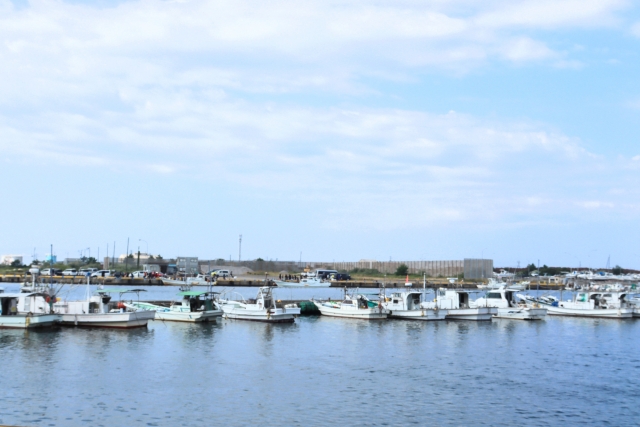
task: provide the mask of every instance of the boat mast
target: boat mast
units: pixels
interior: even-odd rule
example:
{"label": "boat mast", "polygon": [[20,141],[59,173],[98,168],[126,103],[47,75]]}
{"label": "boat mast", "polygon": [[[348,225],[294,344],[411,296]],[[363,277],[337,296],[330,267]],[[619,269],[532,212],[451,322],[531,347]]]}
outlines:
{"label": "boat mast", "polygon": [[87,274],[87,283],[86,294],[86,298],[87,302],[90,302],[91,291],[90,290],[90,276],[91,275]]}

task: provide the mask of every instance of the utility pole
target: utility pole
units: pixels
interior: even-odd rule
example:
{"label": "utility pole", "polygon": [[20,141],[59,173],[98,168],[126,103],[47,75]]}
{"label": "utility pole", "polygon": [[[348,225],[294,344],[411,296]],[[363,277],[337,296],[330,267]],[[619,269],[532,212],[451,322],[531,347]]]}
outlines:
{"label": "utility pole", "polygon": [[240,264],[241,258],[241,252],[242,240],[242,236],[240,233],[239,238],[239,256],[238,260]]}
{"label": "utility pole", "polygon": [[125,259],[125,271],[128,272],[128,268],[129,250],[129,238],[127,238],[127,247]]}

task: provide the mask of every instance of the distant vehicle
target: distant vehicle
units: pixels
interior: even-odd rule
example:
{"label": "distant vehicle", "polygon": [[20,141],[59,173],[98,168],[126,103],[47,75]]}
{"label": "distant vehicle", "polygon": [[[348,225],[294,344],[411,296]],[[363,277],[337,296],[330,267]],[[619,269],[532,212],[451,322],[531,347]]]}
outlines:
{"label": "distant vehicle", "polygon": [[213,272],[212,275],[215,276],[222,277],[220,276],[232,277],[232,272],[228,270],[217,270]]}
{"label": "distant vehicle", "polygon": [[334,280],[339,281],[351,280],[352,279],[350,275],[345,273],[338,273],[334,275]]}
{"label": "distant vehicle", "polygon": [[96,268],[83,268],[78,270],[78,275],[86,276],[88,274],[90,275],[99,270]]}
{"label": "distant vehicle", "polygon": [[335,270],[317,269],[316,268],[315,275],[318,279],[324,280],[329,279],[331,275],[335,275],[339,272]]}
{"label": "distant vehicle", "polygon": [[74,268],[69,268],[71,269],[65,269],[62,273],[63,276],[74,276],[78,275],[78,270]]}
{"label": "distant vehicle", "polygon": [[114,271],[112,270],[100,270],[93,272],[91,275],[91,277],[110,277],[113,275]]}
{"label": "distant vehicle", "polygon": [[62,275],[62,274],[61,270],[53,268],[47,268],[40,271],[40,274],[44,276],[58,276]]}
{"label": "distant vehicle", "polygon": [[135,278],[144,278],[145,276],[145,272],[143,271],[133,271],[135,272],[131,273],[132,277]]}

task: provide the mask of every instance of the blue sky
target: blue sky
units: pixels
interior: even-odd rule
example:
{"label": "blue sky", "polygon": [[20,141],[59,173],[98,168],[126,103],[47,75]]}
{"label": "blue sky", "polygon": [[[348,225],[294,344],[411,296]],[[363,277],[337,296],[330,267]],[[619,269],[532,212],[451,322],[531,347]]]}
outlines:
{"label": "blue sky", "polygon": [[0,211],[4,229],[0,253],[44,254],[51,243],[59,256],[76,256],[83,248],[102,255],[116,242],[116,253],[124,253],[127,241],[162,256],[193,255],[202,258],[237,258],[239,233],[243,235],[243,258],[322,260],[494,258],[496,265],[511,266],[539,261],[551,265],[603,267],[610,255],[612,264],[640,269],[637,220],[640,209],[640,8],[629,0],[503,1],[272,1],[14,1],[0,0],[0,144],[6,203]]}

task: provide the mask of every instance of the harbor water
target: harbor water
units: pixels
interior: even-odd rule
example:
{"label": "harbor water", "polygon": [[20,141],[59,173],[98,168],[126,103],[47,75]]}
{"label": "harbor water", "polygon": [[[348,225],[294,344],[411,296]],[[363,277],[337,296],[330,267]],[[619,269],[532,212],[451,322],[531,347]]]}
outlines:
{"label": "harbor water", "polygon": [[[0,330],[0,356],[2,371],[0,402],[0,424],[28,426],[174,426],[251,425],[270,426],[355,425],[506,426],[607,425],[640,425],[640,321],[634,320],[585,319],[548,317],[540,322],[509,321],[475,322],[364,321],[311,316],[298,318],[295,324],[265,324],[221,319],[213,324],[185,324],[154,321],[146,328],[127,330],[60,328],[48,331]],[[276,290],[278,299],[300,299],[337,290]],[[145,299],[170,299],[175,289],[150,289]],[[237,292],[253,298],[255,289],[242,289]]]}

